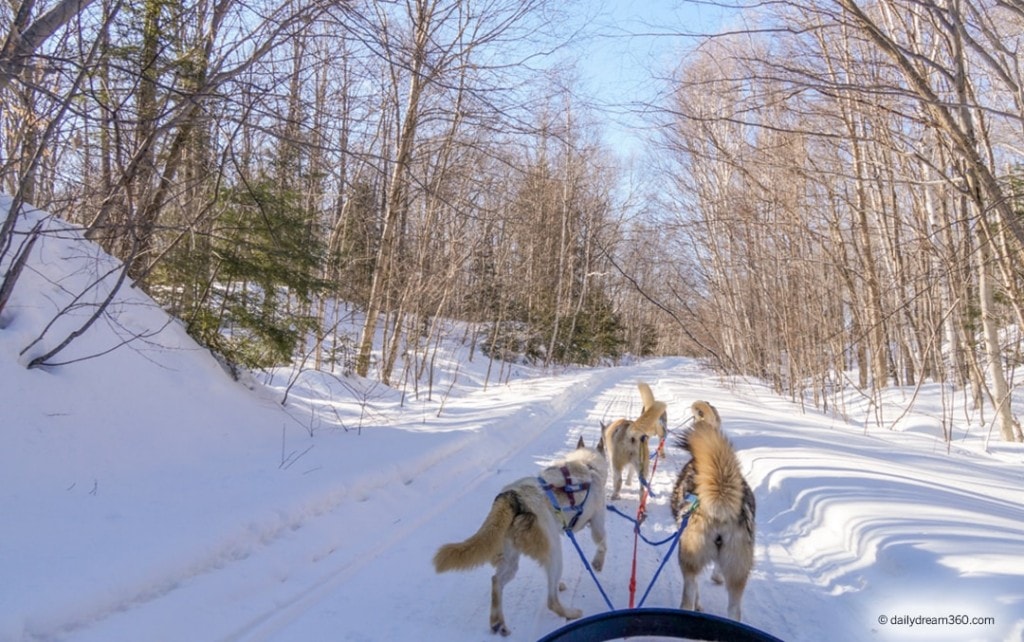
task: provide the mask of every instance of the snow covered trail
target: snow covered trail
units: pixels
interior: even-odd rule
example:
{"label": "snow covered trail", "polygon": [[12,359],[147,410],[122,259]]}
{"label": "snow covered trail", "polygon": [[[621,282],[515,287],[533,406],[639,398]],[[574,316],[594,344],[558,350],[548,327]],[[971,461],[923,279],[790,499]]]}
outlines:
{"label": "snow covered trail", "polygon": [[[181,523],[181,537],[150,531],[147,551],[151,568],[142,574],[118,565],[116,554],[97,552],[112,561],[110,586],[72,602],[54,602],[50,619],[35,617],[27,635],[13,638],[99,642],[142,640],[236,642],[315,640],[371,641],[412,639],[495,640],[488,628],[490,568],[437,575],[430,561],[439,544],[463,539],[477,529],[499,488],[565,454],[582,434],[588,444],[597,443],[601,422],[641,412],[637,381],[646,381],[669,406],[669,427],[680,428],[694,399],[708,399],[718,408],[758,501],[756,562],[744,598],[743,621],[785,640],[1021,640],[1024,626],[1019,545],[1024,539],[1024,511],[1018,498],[1023,466],[964,452],[953,459],[926,437],[911,433],[865,434],[744,385],[729,385],[687,359],[660,359],[629,366],[537,376],[451,398],[440,418],[414,407],[392,408],[381,425],[364,427],[363,433],[322,432],[300,466],[267,474],[252,469],[253,449],[228,466],[221,488],[209,470],[195,480],[180,479],[189,500],[160,523]],[[513,641],[533,641],[565,624],[545,607],[542,569],[524,557],[518,575],[505,589],[505,613]],[[633,523],[609,513],[607,562],[599,578],[616,609],[627,607],[633,544]],[[668,502],[674,478],[687,457],[669,447],[653,479],[644,532],[651,540],[667,538],[674,530]],[[592,615],[607,610],[603,599],[570,543],[563,539],[565,603]],[[941,614],[994,617],[995,624],[911,629],[879,625],[880,616]],[[644,606],[678,607],[683,583],[673,554],[651,591]],[[636,600],[640,599],[669,548],[639,543]],[[724,616],[727,595],[704,574],[700,593],[705,610]],[[638,490],[634,482],[614,504],[627,514],[636,514]],[[594,550],[588,529],[577,537],[588,559]],[[228,499],[240,504],[222,516],[215,513]]]}
{"label": "snow covered trail", "polygon": [[[480,429],[462,440],[461,447],[426,467],[379,487],[360,504],[346,508],[357,513],[352,520],[368,532],[381,534],[380,545],[327,565],[333,568],[322,581],[280,606],[276,606],[223,639],[227,640],[314,639],[337,618],[338,609],[368,614],[361,622],[343,618],[344,639],[401,639],[409,628],[407,618],[417,621],[416,610],[423,607],[423,595],[433,595],[436,589],[430,586],[434,573],[429,561],[442,540],[429,536],[456,523],[466,525],[465,537],[476,530],[498,489],[511,479],[537,469],[536,452],[563,450],[572,430],[581,432],[577,420],[586,409],[592,390],[603,388],[629,376],[627,371],[601,370],[551,381],[543,380],[525,384],[516,394],[523,403],[505,416],[475,418],[483,423]],[[401,597],[413,579],[422,591],[405,598]],[[448,621],[461,621],[461,614],[434,613]],[[449,410],[457,415],[461,410],[457,405]],[[424,622],[425,630],[436,631]]]}
{"label": "snow covered trail", "polygon": [[[423,577],[422,589],[432,594],[437,577],[429,563],[435,549],[446,538],[463,537],[476,529],[497,489],[513,478],[535,471],[543,460],[563,454],[582,433],[589,443],[596,444],[600,419],[607,418],[608,408],[594,409],[594,395],[612,389],[612,400],[632,388],[633,406],[640,406],[634,384],[651,367],[613,368],[522,381],[451,401],[441,422],[445,431],[428,438],[419,433],[391,436],[391,440],[418,441],[422,451],[404,444],[389,451],[390,440],[381,450],[361,454],[379,461],[364,473],[349,476],[300,504],[278,506],[275,518],[240,526],[241,532],[209,547],[218,552],[191,565],[192,570],[156,581],[116,604],[95,611],[94,622],[87,615],[61,626],[60,636],[78,640],[152,639],[154,623],[165,623],[167,631],[181,631],[181,613],[188,613],[186,629],[195,633],[190,639],[229,640],[314,639],[300,633],[305,623],[353,609],[352,601],[367,602],[355,612],[379,615],[381,619],[365,618],[365,639],[400,639],[386,634],[386,625],[402,588],[412,577]],[[360,639],[360,623],[344,618],[344,639]],[[370,444],[375,429],[367,429],[359,444]],[[404,417],[412,427],[422,418]],[[480,627],[462,630],[473,637]],[[423,599],[411,597],[408,609]],[[457,523],[462,529],[437,528]]]}
{"label": "snow covered trail", "polygon": [[[430,561],[439,544],[463,539],[477,529],[495,495],[508,481],[532,473],[572,448],[580,435],[591,445],[600,437],[600,422],[639,414],[641,406],[636,381],[649,381],[656,391],[670,396],[676,416],[670,416],[670,425],[679,425],[688,415],[689,402],[698,398],[719,399],[724,394],[713,378],[685,361],[669,359],[571,377],[567,388],[553,381],[538,380],[526,385],[544,393],[540,396],[518,392],[522,405],[508,417],[483,428],[472,449],[451,454],[401,488],[385,488],[364,504],[345,508],[369,513],[352,516],[354,522],[383,535],[380,547],[345,566],[294,599],[269,609],[224,640],[308,640],[336,627],[344,640],[408,640],[410,627],[434,639],[455,640],[495,639],[488,630],[490,566],[463,573],[434,574]],[[545,608],[543,571],[525,558],[515,579],[505,589],[505,609],[513,640],[536,640],[565,623]],[[616,608],[627,607],[634,528],[628,520],[608,514],[609,557],[599,579]],[[675,531],[667,501],[675,475],[686,460],[681,453],[669,451],[652,482],[655,495],[649,501],[649,516],[643,531],[652,539],[664,539]],[[563,540],[565,602],[591,615],[608,608],[571,544]],[[678,606],[683,586],[674,554],[649,595],[646,606]],[[640,599],[670,545],[653,549],[640,542],[636,601]],[[780,605],[768,591],[755,603],[764,607],[748,623],[768,627]],[[715,585],[705,589],[705,606],[714,613],[725,613],[725,592]],[[614,505],[627,514],[635,515],[639,497],[635,482]],[[588,529],[577,536],[588,560],[594,550]],[[751,594],[766,582],[763,573],[751,579]],[[365,618],[345,617],[346,612],[366,614]]]}

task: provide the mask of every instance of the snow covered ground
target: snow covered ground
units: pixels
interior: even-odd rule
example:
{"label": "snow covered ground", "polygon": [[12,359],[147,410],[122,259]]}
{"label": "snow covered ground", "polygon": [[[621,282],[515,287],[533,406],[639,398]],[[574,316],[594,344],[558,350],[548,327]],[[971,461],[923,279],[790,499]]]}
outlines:
{"label": "snow covered ground", "polygon": [[[573,447],[578,437],[596,443],[600,422],[640,412],[636,381],[646,381],[669,406],[670,428],[680,426],[693,399],[708,399],[718,407],[758,501],[756,565],[744,599],[744,621],[786,640],[1024,640],[1024,448],[994,442],[985,451],[980,428],[959,436],[947,453],[928,388],[896,430],[854,425],[800,408],[752,383],[724,381],[687,358],[652,359],[620,367],[546,371],[517,366],[508,382],[485,384],[486,359],[454,343],[431,399],[336,375],[303,371],[281,405],[291,372],[244,385],[233,381],[141,292],[125,288],[114,307],[117,323],[100,322],[64,356],[80,357],[103,352],[129,335],[163,329],[98,358],[51,369],[24,369],[28,360],[64,337],[57,327],[25,354],[19,354],[108,258],[69,232],[39,244],[0,326],[0,640],[138,641],[488,640],[490,569],[435,575],[430,560],[439,544],[463,539],[477,529],[496,492],[508,481],[531,473]],[[544,607],[542,571],[527,559],[504,595],[511,640],[535,640],[565,624]],[[609,554],[600,579],[617,609],[627,606],[633,539],[631,523],[609,514]],[[653,537],[671,534],[668,490],[685,457],[672,449],[656,472],[645,532]],[[592,615],[608,608],[567,540],[564,602]],[[670,559],[645,606],[678,607],[682,582],[676,561]],[[666,550],[640,545],[637,582],[642,593]],[[707,612],[725,615],[726,592],[705,578],[701,593]],[[639,495],[633,485],[615,505],[635,513]],[[90,309],[74,309],[63,333]],[[586,531],[579,540],[589,557],[594,547]],[[917,618],[946,618],[941,625]]]}

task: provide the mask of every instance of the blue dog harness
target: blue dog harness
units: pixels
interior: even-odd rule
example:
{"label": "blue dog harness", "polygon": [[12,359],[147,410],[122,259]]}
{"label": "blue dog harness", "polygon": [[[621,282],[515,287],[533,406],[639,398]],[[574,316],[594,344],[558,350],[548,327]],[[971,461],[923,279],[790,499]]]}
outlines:
{"label": "blue dog harness", "polygon": [[[561,519],[564,530],[571,531],[579,520],[590,492],[590,482],[574,484],[567,466],[561,466],[559,470],[562,474],[566,485],[559,487],[552,485],[541,476],[537,477],[540,486],[546,493],[556,513]],[[567,495],[569,502],[568,506],[561,505],[554,493],[556,489],[561,491]],[[575,494],[581,492],[586,492],[582,499],[577,504]]]}

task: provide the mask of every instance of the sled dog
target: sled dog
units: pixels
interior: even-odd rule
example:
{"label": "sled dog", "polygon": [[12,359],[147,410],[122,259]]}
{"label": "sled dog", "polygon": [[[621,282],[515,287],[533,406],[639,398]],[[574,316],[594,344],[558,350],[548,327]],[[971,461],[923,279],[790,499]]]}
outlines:
{"label": "sled dog", "polygon": [[621,490],[623,469],[628,471],[627,484],[631,484],[634,471],[644,479],[648,479],[649,445],[649,435],[658,434],[658,427],[661,423],[661,417],[666,416],[666,403],[652,400],[651,405],[645,407],[640,417],[633,421],[623,418],[618,419],[606,426],[602,423],[602,438],[600,446],[607,451],[614,475],[612,499],[619,499]]}
{"label": "sled dog", "polygon": [[[704,420],[711,424],[717,428],[721,429],[721,421],[717,409],[707,401],[699,400],[692,404],[691,409],[693,420]],[[712,576],[712,581],[717,584],[724,584],[724,579],[716,564],[713,569]]]}
{"label": "sled dog", "polygon": [[[666,437],[667,429],[667,412],[663,410],[655,423],[647,425],[642,425],[641,429],[646,431],[651,436],[656,436],[663,441]],[[643,403],[643,413],[660,403],[662,408],[665,408],[665,403],[657,402],[649,385],[644,382],[639,382],[638,387]]]}
{"label": "sled dog", "polygon": [[699,400],[692,403],[691,410],[694,420],[703,420],[711,424],[716,428],[721,428],[721,420],[716,408],[706,401]]}
{"label": "sled dog", "polygon": [[696,495],[698,503],[681,535],[679,546],[679,562],[684,580],[681,609],[701,611],[697,577],[709,562],[715,562],[719,573],[723,576],[728,593],[728,616],[738,622],[741,618],[741,600],[753,563],[755,516],[756,507],[753,492],[742,475],[734,449],[720,428],[707,419],[700,418],[685,432],[676,439],[675,444],[691,453],[691,459],[678,474],[671,498],[671,508],[677,521],[681,520],[688,505],[687,494]]}
{"label": "sled dog", "polygon": [[575,450],[564,459],[546,468],[537,476],[525,477],[506,485],[494,499],[489,513],[476,533],[463,542],[443,544],[432,559],[437,572],[470,569],[489,562],[496,568],[491,583],[490,629],[494,633],[509,635],[502,608],[503,588],[516,574],[521,553],[541,563],[547,574],[547,605],[550,610],[569,620],[582,616],[581,610],[564,606],[559,599],[559,590],[565,590],[561,581],[562,565],[561,535],[564,529],[576,532],[589,525],[597,549],[591,563],[595,572],[602,569],[607,549],[605,528],[607,464],[603,452],[585,447],[581,436]]}
{"label": "sled dog", "polygon": [[[650,437],[657,436],[659,440],[658,452],[663,458],[664,454],[664,444],[667,433],[667,412],[662,412],[658,417],[657,423],[642,425],[641,429],[645,430]],[[649,385],[643,382],[638,382],[638,387],[643,403],[643,412],[661,402],[656,401]],[[650,460],[650,440],[643,447],[645,456]]]}

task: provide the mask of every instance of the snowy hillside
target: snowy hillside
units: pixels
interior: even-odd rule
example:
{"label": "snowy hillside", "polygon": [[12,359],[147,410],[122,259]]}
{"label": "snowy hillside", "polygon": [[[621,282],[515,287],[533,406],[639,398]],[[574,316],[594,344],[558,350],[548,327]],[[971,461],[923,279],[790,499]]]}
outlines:
{"label": "snowy hillside", "polygon": [[[0,463],[0,640],[137,641],[488,640],[490,570],[435,575],[430,560],[439,544],[463,539],[477,529],[499,488],[569,451],[579,436],[596,443],[600,422],[639,413],[638,381],[646,381],[669,406],[670,427],[679,428],[693,399],[707,399],[718,407],[758,501],[756,565],[744,598],[744,621],[786,640],[1023,640],[1024,636],[1024,448],[995,444],[983,449],[981,430],[962,431],[949,453],[924,398],[894,432],[806,412],[753,384],[723,381],[689,360],[665,357],[616,368],[542,372],[518,366],[509,383],[484,385],[487,362],[452,344],[449,393],[417,398],[353,378],[304,371],[280,405],[294,372],[243,385],[231,380],[215,360],[139,291],[123,289],[113,319],[94,325],[69,354],[76,358],[105,352],[130,336],[147,335],[98,358],[49,369],[25,369],[34,352],[62,336],[55,330],[32,350],[20,355],[87,279],[103,270],[109,258],[70,231],[39,243],[0,325],[0,387],[3,397]],[[545,608],[540,568],[526,559],[504,595],[511,640],[535,640],[565,624]],[[617,609],[626,607],[633,545],[632,524],[609,514],[609,557],[600,579]],[[671,449],[655,475],[646,533],[667,536],[673,527],[667,497],[683,454]],[[566,602],[592,616],[607,607],[569,543],[564,541]],[[679,568],[671,559],[645,605],[676,608],[683,588]],[[637,581],[643,591],[665,551],[640,545]],[[725,591],[705,577],[701,595],[708,612],[725,615]],[[614,505],[635,513],[638,496],[634,485]],[[593,546],[586,532],[579,541],[589,555]],[[945,625],[918,618],[947,618]]]}

